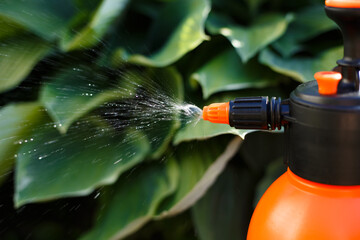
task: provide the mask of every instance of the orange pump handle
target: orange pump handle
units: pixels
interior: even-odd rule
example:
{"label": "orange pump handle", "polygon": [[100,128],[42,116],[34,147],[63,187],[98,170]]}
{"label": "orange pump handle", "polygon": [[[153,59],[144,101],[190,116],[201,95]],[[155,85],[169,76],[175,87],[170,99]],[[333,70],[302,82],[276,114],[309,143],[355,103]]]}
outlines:
{"label": "orange pump handle", "polygon": [[326,0],[325,3],[325,5],[329,7],[344,8],[360,8],[360,1],[358,0]]}
{"label": "orange pump handle", "polygon": [[323,95],[329,95],[336,94],[337,92],[337,88],[339,83],[342,78],[342,74],[338,72],[330,71],[322,71],[324,72],[319,72],[315,73],[314,77],[316,80],[318,84],[318,89],[320,94]]}
{"label": "orange pump handle", "polygon": [[229,102],[225,102],[227,103],[215,103],[211,104],[208,106],[204,106],[203,111],[203,119],[209,121],[213,123],[218,123],[229,124]]}

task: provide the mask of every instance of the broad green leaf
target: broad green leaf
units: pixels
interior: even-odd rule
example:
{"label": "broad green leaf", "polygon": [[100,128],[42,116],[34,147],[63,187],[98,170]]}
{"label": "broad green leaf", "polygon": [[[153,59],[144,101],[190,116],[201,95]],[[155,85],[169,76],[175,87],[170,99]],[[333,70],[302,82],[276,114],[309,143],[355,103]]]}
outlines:
{"label": "broad green leaf", "polygon": [[255,61],[251,61],[245,64],[242,63],[239,57],[233,49],[230,49],[220,54],[197,71],[190,77],[199,82],[202,88],[203,98],[207,98],[214,93],[224,91],[236,90],[248,88],[261,88],[272,85],[276,85],[279,80],[273,73],[271,70],[259,64]]}
{"label": "broad green leaf", "polygon": [[268,49],[264,49],[261,53],[259,59],[260,62],[268,66],[275,71],[282,74],[293,78],[298,81],[303,82],[313,80],[313,76],[316,72],[321,71],[326,71],[331,70],[334,66],[337,60],[342,58],[343,54],[343,47],[337,47],[328,50],[314,57],[299,57],[283,58],[278,55],[272,51]]}
{"label": "broad green leaf", "polygon": [[262,49],[277,39],[284,34],[288,25],[292,18],[291,15],[284,16],[280,15],[265,15],[248,27],[240,26],[233,23],[228,19],[223,17],[212,14],[207,23],[207,27],[212,34],[221,34],[227,38],[235,49],[241,58],[244,63],[246,62],[255,55]]}
{"label": "broad green leaf", "polygon": [[336,28],[336,24],[330,19],[326,16],[323,4],[318,6],[313,6],[306,8],[295,15],[294,20],[290,24],[286,32],[278,41],[274,42],[273,46],[285,57],[289,57],[298,51],[303,49],[302,42],[308,40],[325,32],[332,30]]}
{"label": "broad green leaf", "polygon": [[203,240],[216,240],[220,239],[224,240],[241,239],[246,239],[247,230],[252,212],[252,201],[256,179],[249,170],[243,167],[237,166],[233,163],[230,163],[214,184],[207,192],[192,208],[192,213],[195,227],[200,239]]}
{"label": "broad green leaf", "polygon": [[179,176],[179,185],[175,193],[163,202],[158,211],[158,215],[157,219],[173,216],[187,209],[197,202],[205,193],[210,186],[214,183],[216,179],[224,169],[227,163],[236,153],[242,142],[241,138],[237,137],[229,142],[226,137],[221,137],[216,139],[212,139],[205,141],[189,143],[184,143],[177,147],[176,154],[179,164],[180,175]]}
{"label": "broad green leaf", "polygon": [[21,34],[8,38],[0,39],[0,92],[6,91],[15,87],[31,72],[34,67],[45,55],[49,53],[51,49],[51,45],[37,37],[30,34]]}
{"label": "broad green leaf", "polygon": [[[91,19],[87,19],[87,23],[79,32],[73,33],[71,28],[67,31],[62,39],[61,46],[63,50],[68,51],[77,49],[88,48],[93,46],[100,42],[102,37],[115,21],[123,12],[129,1],[130,0],[103,0],[98,7],[95,12]],[[78,14],[82,14],[81,12]]]}
{"label": "broad green leaf", "polygon": [[136,131],[127,130],[121,132],[117,132],[105,122],[96,117],[88,117],[71,127],[66,135],[61,135],[56,129],[53,123],[46,121],[42,124],[34,128],[29,137],[33,140],[25,144],[19,149],[18,156],[16,160],[15,193],[15,206],[18,207],[27,203],[34,202],[44,201],[62,197],[87,195],[96,188],[103,185],[114,183],[120,174],[141,162],[149,151],[149,147],[145,137]]}
{"label": "broad green leaf", "polygon": [[31,32],[36,34],[45,39],[49,40],[53,40],[59,37],[59,36],[65,29],[75,11],[72,0],[45,0],[47,1],[39,0],[29,0],[25,1],[21,0],[4,0],[0,2],[0,15],[8,18],[20,25]]}
{"label": "broad green leaf", "polygon": [[13,104],[7,105],[0,109],[0,176],[0,183],[5,180],[8,174],[12,168],[17,151],[21,144],[30,141],[32,141],[31,138],[27,138],[27,135],[36,122],[39,114],[38,111],[40,111],[40,105],[36,103],[21,103],[17,104]]}
{"label": "broad green leaf", "polygon": [[178,167],[174,159],[169,159],[164,162],[154,163],[148,164],[137,169],[128,176],[124,176],[119,179],[115,185],[103,191],[113,191],[114,193],[103,202],[105,207],[100,211],[94,228],[80,239],[86,240],[111,239],[121,239],[136,231],[154,217],[156,210],[163,199],[171,194],[175,191],[178,180]]}
{"label": "broad green leaf", "polygon": [[24,28],[19,24],[14,21],[10,18],[0,15],[0,23],[2,27],[0,30],[0,39],[4,39],[6,36],[6,38],[11,37],[15,35],[22,34],[20,33],[24,32]]}
{"label": "broad green leaf", "polygon": [[90,111],[98,107],[105,102],[126,97],[130,97],[130,93],[135,92],[134,88],[128,88],[127,91],[122,90],[121,87],[109,79],[95,67],[83,65],[80,65],[75,67],[68,67],[59,71],[53,78],[53,80],[44,85],[40,95],[40,101],[47,110],[49,114],[55,122],[60,132],[65,134],[72,123]]}
{"label": "broad green leaf", "polygon": [[144,65],[161,67],[169,65],[176,61],[188,52],[195,48],[208,37],[204,34],[204,23],[210,10],[210,4],[208,0],[175,0],[167,2],[165,6],[160,10],[148,35],[148,40],[141,44],[148,47],[145,53],[134,52],[131,50],[125,50],[128,44],[125,41],[116,52],[114,57],[116,62],[121,62],[124,60],[133,63]]}
{"label": "broad green leaf", "polygon": [[225,134],[230,134],[239,136],[243,139],[247,133],[252,130],[238,130],[233,128],[226,124],[215,124],[207,121],[201,120],[200,121],[189,124],[179,130],[176,134],[172,142],[176,145],[182,142],[196,140],[194,139],[202,140]]}

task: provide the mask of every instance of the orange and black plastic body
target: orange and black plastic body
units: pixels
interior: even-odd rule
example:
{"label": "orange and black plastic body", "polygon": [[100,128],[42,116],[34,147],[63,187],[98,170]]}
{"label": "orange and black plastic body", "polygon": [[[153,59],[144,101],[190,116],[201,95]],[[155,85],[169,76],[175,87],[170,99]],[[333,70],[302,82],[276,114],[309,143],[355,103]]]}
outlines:
{"label": "orange and black plastic body", "polygon": [[[284,127],[285,139],[285,149],[284,158],[288,168],[287,172],[274,182],[265,193],[255,209],[248,232],[247,240],[307,240],[311,239],[322,240],[333,240],[338,239],[351,240],[360,239],[360,94],[359,90],[360,72],[360,0],[327,0],[325,9],[326,14],[338,24],[342,32],[344,41],[344,58],[337,61],[338,66],[329,72],[322,72],[315,74],[316,81],[311,81],[300,85],[291,93],[290,98],[284,101],[280,99],[264,97],[238,98],[223,105],[223,108],[204,108],[204,119],[220,123],[226,123],[234,127],[244,129],[274,129]],[[227,114],[228,120],[223,116]]]}

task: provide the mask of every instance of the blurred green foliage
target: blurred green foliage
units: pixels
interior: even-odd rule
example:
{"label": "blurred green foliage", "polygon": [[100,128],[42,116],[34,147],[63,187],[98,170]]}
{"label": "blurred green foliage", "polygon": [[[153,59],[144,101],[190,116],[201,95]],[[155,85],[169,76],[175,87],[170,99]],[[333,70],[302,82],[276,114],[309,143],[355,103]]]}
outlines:
{"label": "blurred green foliage", "polygon": [[141,123],[141,128],[124,114],[116,114],[116,106],[123,106],[127,101],[132,103],[141,89],[148,90],[151,99],[159,100],[161,96],[171,103],[193,102],[200,107],[213,102],[230,100],[235,97],[261,95],[286,97],[298,83],[311,80],[316,71],[332,69],[342,56],[341,36],[334,23],[325,16],[322,0],[291,1],[281,0],[38,0],[0,0],[0,239],[160,239],[244,239],[253,208],[269,184],[285,170],[281,162],[283,137],[281,133],[251,132],[200,121],[197,125],[187,124],[175,113],[169,113],[171,121],[156,121]]}

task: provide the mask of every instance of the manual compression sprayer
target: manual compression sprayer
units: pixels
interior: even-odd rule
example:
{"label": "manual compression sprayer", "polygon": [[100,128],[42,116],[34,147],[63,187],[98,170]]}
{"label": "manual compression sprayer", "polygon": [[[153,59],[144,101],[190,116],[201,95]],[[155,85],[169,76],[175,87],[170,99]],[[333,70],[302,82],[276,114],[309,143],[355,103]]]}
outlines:
{"label": "manual compression sprayer", "polygon": [[282,102],[280,98],[256,97],[238,98],[227,103],[216,103],[203,108],[203,119],[215,123],[224,123],[236,128],[245,129],[279,129],[284,125],[285,139],[285,161],[288,166],[288,171],[272,184],[261,199],[253,214],[248,233],[248,240],[337,240],[341,239],[348,240],[360,239],[360,94],[359,90],[360,68],[360,0],[327,0],[325,10],[327,15],[337,23],[342,31],[344,42],[344,58],[337,61],[338,66],[328,72],[320,72],[315,74],[316,81],[312,81],[299,85],[291,94],[289,99]]}

